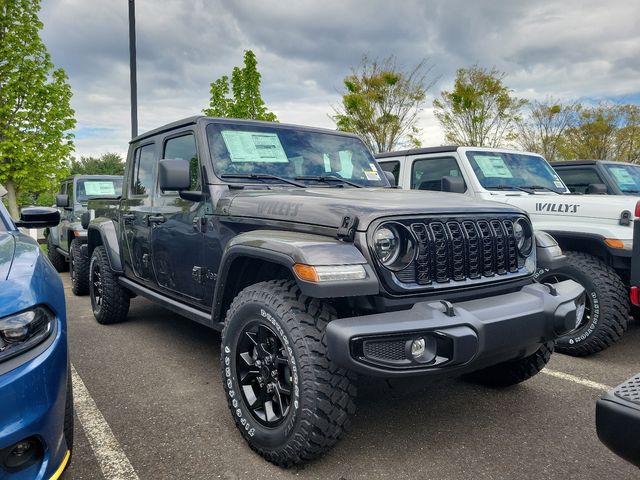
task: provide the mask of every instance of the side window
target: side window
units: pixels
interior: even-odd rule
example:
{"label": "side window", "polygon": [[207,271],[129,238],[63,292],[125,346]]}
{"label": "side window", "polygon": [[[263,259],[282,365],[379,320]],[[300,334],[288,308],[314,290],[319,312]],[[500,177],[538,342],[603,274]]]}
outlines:
{"label": "side window", "polygon": [[195,139],[193,133],[173,138],[167,140],[164,146],[163,159],[178,159],[189,160],[190,164],[191,181],[190,190],[202,190],[201,179],[201,175]]}
{"label": "side window", "polygon": [[74,182],[73,180],[68,183],[67,189],[67,193],[69,200],[69,206],[73,206],[71,205],[75,202],[74,193]]}
{"label": "side window", "polygon": [[586,194],[589,184],[604,183],[595,168],[568,168],[566,169],[559,169],[557,172],[571,192]]}
{"label": "side window", "polygon": [[463,177],[456,159],[452,157],[438,157],[440,158],[423,159],[417,160],[413,163],[411,179],[411,188],[414,189],[424,190],[441,191],[441,181],[443,176],[454,176]]}
{"label": "side window", "polygon": [[131,179],[130,189],[131,195],[146,195],[151,193],[154,178],[153,173],[155,160],[154,153],[155,147],[152,143],[138,148],[134,153],[134,161]]}
{"label": "side window", "polygon": [[390,161],[388,162],[379,162],[381,168],[385,171],[391,172],[394,176],[397,184],[401,183],[400,182],[400,162],[398,161]]}

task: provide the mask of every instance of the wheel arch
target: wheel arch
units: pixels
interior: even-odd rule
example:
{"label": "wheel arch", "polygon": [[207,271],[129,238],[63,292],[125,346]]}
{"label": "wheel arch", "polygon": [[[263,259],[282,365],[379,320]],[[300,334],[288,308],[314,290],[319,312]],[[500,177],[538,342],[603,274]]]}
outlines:
{"label": "wheel arch", "polygon": [[117,232],[116,227],[113,221],[109,219],[95,219],[89,226],[87,230],[87,254],[90,258],[97,246],[104,246],[106,251],[110,266],[113,271],[117,273],[122,273],[123,271]]}

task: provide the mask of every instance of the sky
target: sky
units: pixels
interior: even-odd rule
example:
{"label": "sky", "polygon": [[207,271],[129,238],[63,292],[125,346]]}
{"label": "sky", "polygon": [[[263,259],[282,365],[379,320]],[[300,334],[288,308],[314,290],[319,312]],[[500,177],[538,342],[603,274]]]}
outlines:
{"label": "sky", "polygon": [[[550,96],[565,101],[595,103],[601,100],[640,104],[640,1],[520,1],[332,0],[314,1],[232,0],[136,0],[139,133],[200,112],[208,106],[210,83],[243,63],[243,52],[251,48],[257,56],[263,100],[282,122],[335,129],[331,114],[340,101],[343,79],[360,64],[363,56],[381,59],[394,55],[400,67],[409,71],[424,59],[431,68],[431,79],[436,80],[420,118],[421,138],[424,146],[443,144],[443,133],[433,114],[432,101],[443,90],[451,90],[457,69],[477,65],[506,73],[505,83],[520,97],[540,101]],[[66,70],[74,95],[71,103],[76,113],[75,156],[98,156],[109,151],[126,155],[130,133],[130,108],[127,0],[43,0],[40,18],[45,25],[41,34],[56,66]]]}

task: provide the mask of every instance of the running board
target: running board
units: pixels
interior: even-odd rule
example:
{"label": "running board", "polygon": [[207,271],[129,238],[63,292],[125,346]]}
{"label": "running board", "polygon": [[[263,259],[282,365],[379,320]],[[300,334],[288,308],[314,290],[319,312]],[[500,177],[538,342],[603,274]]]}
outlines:
{"label": "running board", "polygon": [[140,285],[121,275],[118,279],[119,283],[129,290],[158,304],[172,311],[199,323],[214,329],[220,330],[218,322],[214,326],[210,313],[205,312],[184,304],[146,287]]}

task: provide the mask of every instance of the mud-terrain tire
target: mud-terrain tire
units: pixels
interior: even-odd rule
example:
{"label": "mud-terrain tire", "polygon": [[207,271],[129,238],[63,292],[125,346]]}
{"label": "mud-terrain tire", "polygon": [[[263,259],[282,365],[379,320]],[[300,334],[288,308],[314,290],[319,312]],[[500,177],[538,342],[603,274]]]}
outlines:
{"label": "mud-terrain tire", "polygon": [[71,243],[69,257],[69,265],[72,288],[72,292],[77,296],[86,295],[89,291],[89,267],[90,259],[81,252],[81,242],[74,239]]}
{"label": "mud-terrain tire", "polygon": [[58,252],[57,246],[53,244],[53,239],[51,233],[47,237],[47,256],[58,273],[66,271],[69,266],[68,262],[65,256]]}
{"label": "mud-terrain tire", "polygon": [[130,298],[129,292],[119,284],[116,276],[111,269],[105,248],[102,246],[97,246],[93,252],[89,268],[89,289],[91,304],[95,319],[101,324],[111,324],[121,322],[126,320],[129,308]]}
{"label": "mud-terrain tire", "polygon": [[472,382],[496,388],[502,388],[517,384],[527,380],[539,373],[547,364],[554,350],[554,342],[549,342],[542,345],[537,351],[530,355],[521,359],[505,362],[473,372],[465,377]]}
{"label": "mud-terrain tire", "polygon": [[[327,323],[336,317],[333,308],[325,302],[304,296],[294,282],[285,280],[274,280],[251,285],[239,293],[228,310],[222,335],[221,358],[222,376],[229,407],[237,427],[252,449],[274,464],[286,467],[313,459],[332,447],[349,427],[350,415],[354,413],[356,391],[354,374],[333,364],[327,356],[325,331]],[[241,376],[245,387],[241,387]]]}
{"label": "mud-terrain tire", "polygon": [[627,290],[620,278],[612,268],[594,256],[580,252],[569,251],[564,253],[567,257],[567,264],[561,268],[551,271],[544,272],[538,276],[538,281],[552,283],[563,280],[572,279],[583,285],[586,294],[587,304],[583,323],[575,330],[561,337],[556,340],[556,351],[565,354],[575,356],[587,356],[604,350],[618,341],[627,329],[630,312],[630,305],[626,294]]}

